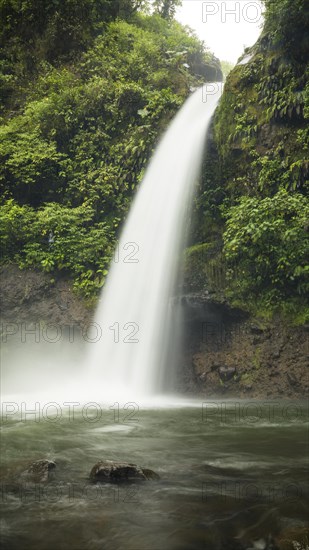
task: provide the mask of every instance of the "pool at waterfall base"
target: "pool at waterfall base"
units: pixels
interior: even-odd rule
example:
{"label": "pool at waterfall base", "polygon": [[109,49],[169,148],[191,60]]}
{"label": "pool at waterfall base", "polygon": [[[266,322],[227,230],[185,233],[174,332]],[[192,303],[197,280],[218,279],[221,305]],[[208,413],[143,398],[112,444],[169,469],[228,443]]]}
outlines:
{"label": "pool at waterfall base", "polygon": [[[308,516],[307,425],[308,411],[306,402],[270,401],[218,401],[182,400],[180,404],[175,400],[168,406],[140,408],[137,403],[106,403],[98,408],[88,404],[82,408],[62,407],[61,416],[51,408],[35,418],[29,413],[23,417],[19,411],[4,418],[1,435],[2,454],[1,459],[2,494],[1,547],[5,550],[103,550],[226,550],[291,548],[308,549],[308,533],[306,523]],[[93,483],[89,477],[91,469],[98,460],[127,461],[155,471],[161,479],[132,483]],[[29,464],[42,459],[54,461],[56,466],[47,480],[39,482],[30,481],[24,474]],[[290,541],[290,546],[282,546],[285,539]]]}

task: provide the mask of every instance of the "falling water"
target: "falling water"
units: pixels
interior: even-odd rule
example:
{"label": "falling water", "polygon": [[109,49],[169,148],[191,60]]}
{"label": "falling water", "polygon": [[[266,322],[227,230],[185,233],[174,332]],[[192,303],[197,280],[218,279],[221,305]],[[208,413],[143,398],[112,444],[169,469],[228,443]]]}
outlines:
{"label": "falling water", "polygon": [[188,100],[172,122],[153,156],[126,221],[97,311],[92,334],[93,343],[87,362],[87,372],[96,383],[102,395],[150,395],[161,391],[164,378],[164,370],[169,367],[164,360],[169,338],[169,297],[176,277],[180,247],[182,243],[184,219],[201,166],[207,130],[221,93],[221,84],[213,84],[196,91]]}

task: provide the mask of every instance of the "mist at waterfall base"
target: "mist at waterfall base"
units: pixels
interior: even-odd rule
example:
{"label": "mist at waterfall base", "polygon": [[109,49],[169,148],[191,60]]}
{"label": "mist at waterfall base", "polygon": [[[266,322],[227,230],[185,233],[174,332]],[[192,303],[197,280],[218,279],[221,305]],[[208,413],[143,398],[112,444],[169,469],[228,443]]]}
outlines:
{"label": "mist at waterfall base", "polygon": [[200,171],[208,128],[222,90],[222,83],[207,84],[190,96],[173,120],[154,153],[132,205],[121,235],[99,303],[94,321],[82,343],[75,338],[72,343],[57,345],[45,342],[38,343],[29,335],[26,341],[2,358],[4,362],[2,395],[13,397],[23,394],[39,399],[93,401],[103,402],[106,397],[109,402],[123,400],[127,401],[152,402],[154,397],[158,405],[158,396],[172,391],[174,369],[177,358],[177,315],[173,309],[171,298],[177,278],[181,248],[184,244],[185,229],[194,190]]}

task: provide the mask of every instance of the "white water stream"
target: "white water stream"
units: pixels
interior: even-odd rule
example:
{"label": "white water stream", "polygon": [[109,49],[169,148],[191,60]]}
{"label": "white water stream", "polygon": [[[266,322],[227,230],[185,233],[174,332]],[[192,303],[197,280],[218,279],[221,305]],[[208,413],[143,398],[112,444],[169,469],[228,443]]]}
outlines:
{"label": "white water stream", "polygon": [[87,358],[89,376],[97,381],[102,393],[146,396],[161,392],[164,386],[165,370],[169,367],[165,360],[169,337],[169,298],[177,275],[179,252],[184,236],[183,226],[186,212],[191,203],[192,194],[200,171],[208,128],[221,93],[221,83],[208,85],[198,90],[188,99],[171,124],[156,150],[146,172],[125,224],[116,253],[96,314],[93,338],[98,340],[91,348],[90,357]]}

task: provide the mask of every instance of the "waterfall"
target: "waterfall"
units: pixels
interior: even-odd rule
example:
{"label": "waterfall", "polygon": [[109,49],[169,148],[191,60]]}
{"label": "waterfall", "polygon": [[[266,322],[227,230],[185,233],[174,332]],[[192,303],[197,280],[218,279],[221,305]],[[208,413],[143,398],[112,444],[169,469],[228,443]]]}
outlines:
{"label": "waterfall", "polygon": [[90,351],[87,360],[87,371],[101,395],[127,395],[145,396],[161,392],[164,379],[164,370],[169,368],[164,359],[169,337],[169,298],[177,272],[180,248],[183,241],[184,218],[200,171],[207,131],[221,92],[221,83],[207,85],[196,91],[185,103],[170,125],[154,153],[130,210],[100,299],[92,329]]}

